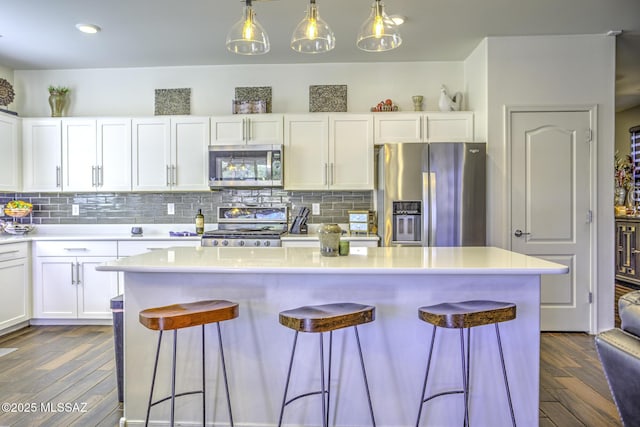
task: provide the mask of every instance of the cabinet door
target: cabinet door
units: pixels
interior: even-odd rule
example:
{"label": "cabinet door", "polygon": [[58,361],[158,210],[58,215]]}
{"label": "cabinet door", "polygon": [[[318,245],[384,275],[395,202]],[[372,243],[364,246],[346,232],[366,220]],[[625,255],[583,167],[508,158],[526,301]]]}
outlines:
{"label": "cabinet door", "polygon": [[246,132],[245,117],[238,115],[233,115],[231,116],[217,116],[211,117],[210,122],[211,129],[210,142],[211,145],[222,145],[245,144]]}
{"label": "cabinet door", "polygon": [[429,142],[466,142],[474,140],[473,127],[474,125],[472,112],[432,112],[425,114],[423,122],[424,124],[424,130],[425,140]]}
{"label": "cabinet door", "polygon": [[259,145],[283,145],[283,115],[279,114],[258,114],[247,118],[247,124],[246,139],[248,144]]}
{"label": "cabinet door", "polygon": [[208,182],[208,156],[209,134],[209,117],[180,117],[171,119],[171,134],[172,152],[171,175],[171,189],[179,191],[209,191]]}
{"label": "cabinet door", "polygon": [[97,163],[98,167],[97,176],[98,189],[101,191],[131,191],[132,185],[132,151],[131,120],[126,118],[116,118],[112,119],[99,119],[96,124],[97,128]]}
{"label": "cabinet door", "polygon": [[421,114],[413,113],[400,113],[389,112],[385,113],[374,113],[374,136],[375,144],[410,142],[422,142],[421,121]]}
{"label": "cabinet door", "polygon": [[170,182],[172,173],[171,166],[171,135],[169,118],[164,117],[132,119],[132,142],[133,146],[132,157],[132,190],[147,191],[160,191],[170,189]]}
{"label": "cabinet door", "polygon": [[22,156],[20,151],[19,134],[20,134],[19,121],[16,117],[0,114],[0,153],[2,153],[2,166],[0,169],[0,191],[11,191],[16,192],[21,190],[21,180],[22,169],[21,162]]}
{"label": "cabinet door", "polygon": [[94,191],[97,185],[96,140],[96,120],[70,119],[64,119],[62,122],[62,155],[63,187],[64,191]]}
{"label": "cabinet door", "polygon": [[31,298],[29,278],[29,260],[25,258],[8,261],[0,262],[0,294],[3,296],[0,299],[0,330],[17,324],[24,321],[29,320],[31,311]]}
{"label": "cabinet door", "polygon": [[330,167],[329,175],[330,179],[329,188],[336,190],[370,190],[374,188],[374,166],[373,119],[370,114],[351,114],[339,115],[330,115],[329,126],[329,151]]}
{"label": "cabinet door", "polygon": [[117,257],[78,257],[77,262],[78,273],[77,284],[78,318],[101,319],[110,319],[112,315],[110,308],[110,299],[118,295],[118,272],[106,272],[96,271],[95,267],[102,263],[114,260]]}
{"label": "cabinet door", "polygon": [[34,317],[39,318],[77,318],[77,300],[76,267],[76,257],[36,257],[34,271]]}
{"label": "cabinet door", "polygon": [[328,157],[328,115],[322,114],[310,114],[308,115],[285,115],[285,146],[284,161],[285,169],[284,178],[285,182],[284,187],[288,190],[319,190],[328,189],[329,162]]}
{"label": "cabinet door", "polygon": [[23,191],[38,191],[45,192],[62,190],[61,163],[62,147],[61,140],[61,119],[24,119],[23,124]]}

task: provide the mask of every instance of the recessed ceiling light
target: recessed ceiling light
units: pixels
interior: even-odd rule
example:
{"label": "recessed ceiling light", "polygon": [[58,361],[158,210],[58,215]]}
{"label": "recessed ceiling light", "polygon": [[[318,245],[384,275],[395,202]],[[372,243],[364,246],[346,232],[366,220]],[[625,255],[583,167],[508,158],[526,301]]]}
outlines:
{"label": "recessed ceiling light", "polygon": [[397,25],[401,25],[406,22],[407,18],[407,17],[400,15],[391,15],[390,17],[393,22]]}
{"label": "recessed ceiling light", "polygon": [[76,28],[80,31],[84,33],[90,34],[94,34],[102,30],[101,29],[100,27],[94,24],[88,24],[78,23],[80,24],[76,24]]}

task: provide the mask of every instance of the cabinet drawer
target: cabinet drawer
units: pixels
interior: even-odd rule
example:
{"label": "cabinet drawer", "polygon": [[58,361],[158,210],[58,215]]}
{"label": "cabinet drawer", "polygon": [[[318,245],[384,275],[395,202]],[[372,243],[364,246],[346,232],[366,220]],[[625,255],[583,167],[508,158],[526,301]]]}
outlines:
{"label": "cabinet drawer", "polygon": [[118,256],[123,257],[141,254],[147,252],[154,250],[168,248],[173,246],[188,247],[195,247],[201,244],[200,240],[148,240],[144,241],[138,241],[134,242],[128,241],[118,241]]}
{"label": "cabinet drawer", "polygon": [[24,258],[28,257],[28,243],[17,243],[15,244],[10,244],[0,245],[0,262]]}
{"label": "cabinet drawer", "polygon": [[35,242],[35,248],[36,256],[117,256],[117,241],[48,241],[46,242]]}

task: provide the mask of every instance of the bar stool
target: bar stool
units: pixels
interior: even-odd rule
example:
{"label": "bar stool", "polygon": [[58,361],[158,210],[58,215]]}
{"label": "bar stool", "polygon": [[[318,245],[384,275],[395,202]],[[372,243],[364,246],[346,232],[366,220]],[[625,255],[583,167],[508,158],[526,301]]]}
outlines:
{"label": "bar stool", "polygon": [[[470,352],[471,328],[484,325],[495,324],[496,335],[503,375],[508,401],[512,423],[514,427],[516,424],[505,366],[498,323],[515,319],[516,315],[516,304],[505,302],[474,300],[420,307],[418,313],[420,319],[433,325],[433,329],[426,370],[416,425],[419,426],[423,405],[428,401],[437,397],[452,394],[464,394],[464,426],[469,426],[469,412],[468,408],[469,398]],[[460,344],[463,388],[459,390],[444,391],[425,398],[426,390],[436,333],[438,327],[460,329]],[[465,347],[464,334],[465,327],[467,331],[467,342]]]}
{"label": "bar stool", "polygon": [[[344,328],[353,327],[355,335],[372,424],[375,427],[375,422],[368,383],[358,331],[357,325],[372,322],[375,318],[375,307],[371,306],[353,303],[334,303],[329,304],[310,306],[304,306],[281,312],[278,317],[281,324],[296,331],[295,332],[293,344],[282,403],[279,419],[278,426],[282,425],[285,406],[300,398],[318,394],[322,394],[322,410],[323,418],[322,423],[323,427],[328,427],[329,413],[331,373],[332,338],[333,331]],[[321,387],[320,391],[314,391],[298,395],[287,401],[287,395],[299,332],[319,333],[320,366],[321,374]],[[327,377],[327,382],[325,383],[323,332],[329,332],[329,344]]]}
{"label": "bar stool", "polygon": [[[139,320],[141,324],[150,329],[159,331],[152,381],[145,422],[146,427],[149,423],[151,407],[157,404],[171,400],[171,426],[174,426],[175,418],[175,398],[195,394],[202,394],[202,405],[203,425],[206,425],[206,411],[205,340],[205,324],[216,323],[220,353],[221,358],[230,424],[233,427],[233,421],[222,340],[219,322],[232,319],[238,317],[238,304],[223,300],[209,300],[190,303],[177,304],[146,309],[139,312]],[[202,390],[189,391],[175,394],[176,380],[177,331],[179,329],[202,325]],[[153,402],[153,395],[163,334],[164,330],[173,330],[173,346],[171,395]]]}

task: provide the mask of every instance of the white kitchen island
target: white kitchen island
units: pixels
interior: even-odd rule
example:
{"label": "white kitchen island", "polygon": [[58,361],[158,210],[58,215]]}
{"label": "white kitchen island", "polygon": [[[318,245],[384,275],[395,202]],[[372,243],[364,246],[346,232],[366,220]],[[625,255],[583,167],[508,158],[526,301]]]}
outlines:
{"label": "white kitchen island", "polygon": [[[432,325],[418,320],[418,307],[448,301],[490,299],[517,303],[517,319],[500,325],[516,419],[520,426],[538,426],[539,374],[540,274],[566,274],[568,267],[492,247],[438,248],[352,248],[349,257],[321,257],[317,248],[228,248],[176,247],[109,262],[97,270],[125,272],[125,390],[124,421],[128,425],[143,425],[158,334],[138,323],[138,311],[150,307],[208,299],[226,299],[240,303],[239,318],[221,323],[236,427],[276,426],[294,332],[278,324],[278,312],[299,306],[335,302],[357,302],[376,306],[376,321],[359,327],[377,424],[381,427],[415,426]],[[472,425],[497,427],[511,425],[493,327],[474,328],[471,372],[470,413]],[[334,332],[331,424],[343,426],[368,426],[370,422],[352,330]],[[446,330],[437,343],[430,393],[460,385],[460,373],[458,331]],[[289,395],[319,388],[317,334],[301,334]],[[214,327],[207,327],[208,357],[208,422],[219,426],[228,424]],[[200,363],[199,328],[178,333],[178,390],[198,388]],[[462,424],[463,404],[461,395],[450,395],[426,404],[421,426],[447,427]],[[285,413],[285,426],[320,426],[320,399],[316,396],[292,403]],[[191,425],[201,424],[200,398],[193,396],[177,400],[176,419]],[[169,391],[171,339],[164,340],[156,389]],[[169,404],[153,407],[152,420],[166,422],[169,418]]]}

